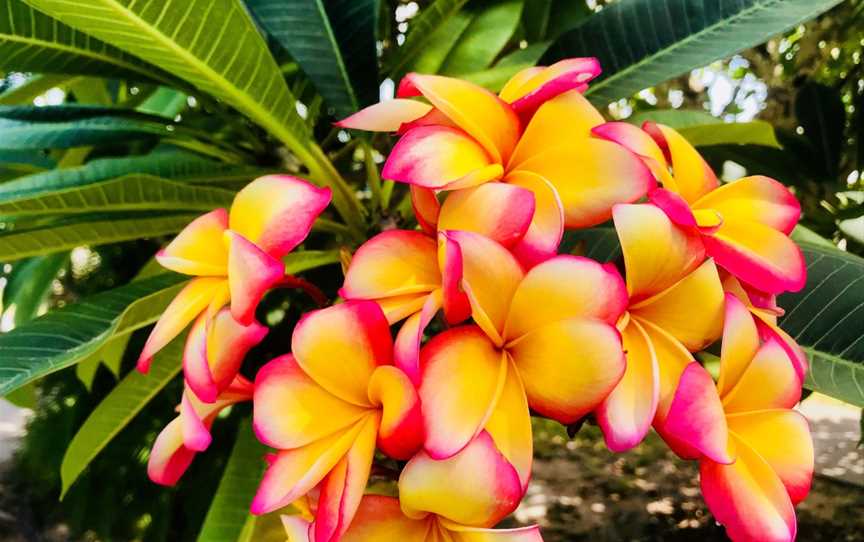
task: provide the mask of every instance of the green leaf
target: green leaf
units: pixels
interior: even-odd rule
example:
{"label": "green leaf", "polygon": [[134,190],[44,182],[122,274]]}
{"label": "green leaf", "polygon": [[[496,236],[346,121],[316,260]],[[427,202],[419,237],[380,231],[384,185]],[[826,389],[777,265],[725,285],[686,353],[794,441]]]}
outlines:
{"label": "green leaf", "polygon": [[0,395],[4,395],[32,381],[81,361],[98,350],[111,338],[126,334],[155,322],[171,300],[180,290],[184,277],[173,274],[162,274],[101,293],[51,312],[0,336]]}
{"label": "green leaf", "polygon": [[801,292],[784,294],[777,300],[786,313],[779,323],[802,347],[808,355],[810,366],[805,384],[808,388],[858,406],[864,406],[864,314],[864,259],[838,249],[810,243],[800,243],[807,262],[807,284]]}
{"label": "green leaf", "polygon": [[677,110],[669,109],[659,109],[657,110],[645,111],[637,113],[627,119],[627,122],[640,126],[645,122],[649,121],[666,125],[676,129],[676,130],[688,127],[721,123],[721,120],[706,111],[681,109]]}
{"label": "green leaf", "polygon": [[118,117],[110,117],[104,116],[64,122],[32,122],[0,118],[0,133],[4,134],[0,142],[0,148],[14,150],[54,148],[63,149],[82,146],[92,146],[154,138],[171,135],[166,123],[160,124],[155,122]]}
{"label": "green leaf", "polygon": [[149,371],[146,375],[133,370],[123,378],[120,382],[91,413],[71,441],[64,455],[60,471],[62,483],[61,499],[81,473],[108,443],[180,372],[182,365],[182,339],[175,339],[155,356]]}
{"label": "green leaf", "polygon": [[198,537],[198,542],[236,542],[250,514],[249,507],[262,477],[266,463],[262,460],[267,449],[255,437],[250,419],[246,419],[239,425],[234,446]]}
{"label": "green leaf", "polygon": [[585,229],[566,231],[558,252],[565,254],[574,254],[590,258],[602,262],[609,262],[618,258],[620,254],[620,244],[616,231],[611,227],[598,227]]}
{"label": "green leaf", "polygon": [[518,25],[525,0],[505,0],[482,4],[483,9],[478,10],[465,31],[444,61],[440,72],[449,75],[459,75],[474,72],[489,67],[512,37]]}
{"label": "green leaf", "polygon": [[838,229],[847,237],[861,244],[864,244],[864,216],[855,218],[842,220],[838,222]]}
{"label": "green leaf", "polygon": [[37,390],[34,382],[21,387],[2,397],[19,408],[24,408],[33,410],[37,408],[38,404]]}
{"label": "green leaf", "polygon": [[68,261],[68,253],[58,253],[45,256],[38,256],[23,261],[15,265],[3,290],[3,309],[7,310],[14,305],[14,323],[16,327],[34,318],[37,314],[40,306],[50,293],[55,278]]}
{"label": "green leaf", "polygon": [[387,69],[390,78],[397,79],[401,77],[409,63],[428,46],[434,43],[432,39],[436,34],[436,30],[443,25],[460,10],[467,0],[436,0],[424,8],[417,16],[409,22],[409,29],[404,43],[395,51],[391,62]]}
{"label": "green leaf", "polygon": [[[71,214],[101,211],[145,210],[206,211],[230,205],[234,195],[231,191],[214,187],[193,185],[164,179],[150,175],[130,174],[122,177],[59,189],[37,190],[27,190],[19,181],[0,185],[0,215],[6,217],[50,214]],[[11,190],[6,190],[13,184],[17,185]]]}
{"label": "green leaf", "polygon": [[305,250],[290,253],[283,258],[286,274],[294,274],[331,264],[335,264],[340,262],[340,255],[339,250]]}
{"label": "green leaf", "polygon": [[522,70],[529,67],[534,66],[549,46],[549,42],[542,42],[527,46],[526,48],[517,50],[501,58],[494,67],[481,71],[463,75],[463,78],[497,93],[501,90],[508,80]]}
{"label": "green leaf", "polygon": [[467,9],[458,11],[441,24],[435,31],[428,43],[406,67],[405,72],[409,71],[421,73],[438,73],[448,55],[463,35],[476,15]]}
{"label": "green leaf", "polygon": [[94,219],[89,217],[23,230],[14,230],[10,233],[0,234],[0,261],[12,261],[27,257],[57,252],[87,245],[100,245],[142,238],[155,237],[176,233],[183,228],[198,215],[192,214],[130,218],[126,212],[124,218],[110,219]]}
{"label": "green leaf", "polygon": [[187,102],[188,96],[182,92],[165,86],[161,86],[135,109],[143,113],[162,116],[169,119],[173,119],[182,111],[187,107]]}
{"label": "green leaf", "polygon": [[34,99],[51,89],[60,86],[71,78],[72,76],[62,74],[54,75],[39,75],[37,74],[27,79],[24,83],[4,92],[0,96],[0,105],[4,106],[15,105],[27,105],[32,104]]}
{"label": "green leaf", "polygon": [[755,145],[776,148],[781,148],[772,125],[764,121],[756,121],[737,123],[727,123],[700,111],[656,111],[639,114],[628,120],[634,124],[640,125],[647,121],[657,122],[675,128],[693,145],[698,147],[717,145]]}
{"label": "green leaf", "polygon": [[840,0],[677,0],[628,0],[613,3],[583,21],[575,28],[561,35],[544,58],[544,64],[568,57],[597,56],[605,74],[592,84],[586,95],[596,104],[602,106],[707,64],[763,42],[839,4]]}
{"label": "green leaf", "polygon": [[838,248],[829,240],[821,236],[814,231],[798,223],[790,235],[791,238],[798,243],[806,243],[818,245],[832,249]]}
{"label": "green leaf", "polygon": [[135,54],[239,110],[285,144],[310,171],[311,176],[316,182],[334,187],[334,204],[344,218],[359,231],[362,226],[362,208],[351,189],[312,139],[308,127],[297,111],[295,98],[291,93],[265,43],[240,0],[151,0],[147,2],[126,0],[26,0],[30,5],[125,51]]}
{"label": "green leaf", "polygon": [[163,72],[133,56],[72,28],[61,22],[29,6],[21,0],[0,0],[0,69],[11,71],[87,75],[107,77],[130,78],[145,81],[171,81],[170,77]]}
{"label": "green leaf", "polygon": [[247,0],[247,5],[260,24],[291,54],[327,102],[334,108],[337,116],[344,117],[377,100],[378,89],[375,30],[378,0]]}

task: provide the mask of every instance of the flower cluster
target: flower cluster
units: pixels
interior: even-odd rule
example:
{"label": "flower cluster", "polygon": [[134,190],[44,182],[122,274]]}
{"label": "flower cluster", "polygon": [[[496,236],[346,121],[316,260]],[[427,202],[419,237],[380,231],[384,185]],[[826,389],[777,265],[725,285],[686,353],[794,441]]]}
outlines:
{"label": "flower cluster", "polygon": [[[330,194],[295,178],[266,176],[240,192],[229,214],[220,209],[195,221],[158,255],[169,269],[196,276],[163,315],[146,345],[141,365],[193,320],[183,360],[187,387],[177,417],[159,436],[150,459],[150,476],[159,483],[174,484],[196,453],[209,445],[209,426],[222,407],[252,398],[256,437],[275,451],[250,509],[260,515],[293,504],[305,513],[283,518],[290,542],[453,541],[536,542],[542,540],[538,528],[492,529],[517,507],[527,488],[533,462],[531,414],[570,425],[593,416],[613,452],[637,446],[653,427],[680,457],[699,461],[705,502],[733,540],[792,541],[796,534],[794,506],[807,495],[813,470],[813,451],[807,422],[791,408],[798,402],[807,365],[803,351],[777,326],[776,294],[803,288],[806,269],[800,252],[788,236],[801,215],[797,200],[782,184],[762,176],[721,184],[698,152],[675,130],[659,124],[608,123],[581,94],[601,71],[595,59],[569,59],[548,67],[529,68],[512,77],[498,96],[461,79],[409,73],[399,85],[398,98],[365,109],[338,123],[345,128],[398,133],[400,137],[383,167],[383,178],[409,184],[419,229],[386,230],[359,246],[348,265],[339,303],[307,314],[294,328],[290,352],[260,368],[252,384],[237,373],[245,353],[267,333],[253,318],[260,296],[285,280],[281,257],[304,239]],[[595,226],[611,220],[621,244],[621,267],[558,251],[565,230]],[[398,478],[398,496],[365,495],[377,453]],[[721,339],[718,382],[693,356]]]}

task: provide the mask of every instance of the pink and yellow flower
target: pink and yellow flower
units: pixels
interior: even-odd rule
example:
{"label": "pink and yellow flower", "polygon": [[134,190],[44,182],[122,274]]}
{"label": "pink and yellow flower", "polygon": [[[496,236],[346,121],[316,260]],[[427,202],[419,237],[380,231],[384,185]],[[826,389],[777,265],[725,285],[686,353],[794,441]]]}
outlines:
{"label": "pink and yellow flower", "polygon": [[622,248],[629,305],[627,311],[618,323],[627,357],[627,367],[623,378],[604,400],[597,412],[597,420],[604,433],[607,446],[613,451],[623,451],[640,443],[653,424],[662,434],[664,421],[681,373],[694,358],[691,353],[700,350],[718,338],[722,327],[723,289],[713,260],[705,260],[705,252],[698,235],[674,224],[659,208],[649,204],[618,204],[613,209],[614,223]]}
{"label": "pink and yellow flower", "polygon": [[292,341],[292,353],[271,361],[260,370],[255,380],[254,427],[260,441],[279,450],[273,457],[252,504],[252,512],[258,514],[276,510],[305,495],[317,486],[320,491],[315,523],[315,540],[319,542],[337,541],[348,527],[366,487],[376,446],[387,455],[399,459],[409,459],[422,444],[423,432],[419,403],[415,388],[407,376],[393,364],[393,345],[387,321],[378,305],[369,301],[351,301],[307,314],[296,326]]}
{"label": "pink and yellow flower", "polygon": [[[635,201],[643,196],[656,182],[644,164],[631,152],[602,140],[589,137],[591,129],[603,122],[602,117],[580,93],[587,81],[600,73],[595,59],[571,59],[546,68],[531,68],[516,75],[503,89],[500,97],[466,81],[440,76],[410,73],[400,82],[399,99],[378,104],[341,122],[342,127],[370,130],[398,130],[404,133],[390,154],[381,174],[386,178],[411,184],[417,217],[426,230],[463,230],[481,233],[512,249],[528,267],[554,255],[565,226],[574,228],[598,224],[610,218],[612,204]],[[403,98],[422,96],[432,104],[426,110]],[[452,191],[440,206],[434,192],[440,190]]]}
{"label": "pink and yellow flower", "polygon": [[619,143],[642,157],[664,187],[650,192],[650,200],[663,209],[674,222],[699,232],[708,255],[739,279],[762,291],[774,294],[786,291],[798,291],[805,285],[806,269],[801,251],[788,236],[800,218],[800,206],[795,197],[779,182],[763,176],[751,176],[721,186],[708,165],[693,147],[675,130],[660,124],[646,123],[642,130],[628,123],[614,122],[595,127],[593,133],[602,138]]}
{"label": "pink and yellow flower", "polygon": [[426,433],[425,450],[434,460],[453,457],[485,430],[518,473],[524,488],[530,471],[532,451],[528,406],[539,414],[571,424],[596,408],[622,377],[625,365],[620,335],[614,326],[626,308],[627,298],[624,283],[615,269],[581,257],[559,256],[543,262],[525,273],[514,256],[494,241],[472,232],[453,231],[442,234],[445,243],[463,254],[462,286],[469,299],[475,325],[453,328],[432,338],[421,350],[419,393],[423,406]]}
{"label": "pink and yellow flower", "polygon": [[761,340],[756,322],[744,304],[731,294],[727,294],[719,381],[715,384],[705,369],[697,363],[690,364],[683,374],[669,413],[666,429],[692,450],[692,456],[699,457],[702,491],[709,508],[733,541],[794,541],[797,529],[794,508],[809,492],[814,462],[812,441],[806,419],[792,408],[800,398],[802,382],[793,361],[780,343],[772,338]]}
{"label": "pink and yellow flower", "polygon": [[[283,280],[285,273],[281,258],[305,239],[314,221],[331,200],[330,189],[320,189],[298,178],[274,175],[257,179],[237,193],[230,211],[217,209],[193,221],[167,246],[156,255],[158,262],[171,270],[194,277],[168,306],[151,333],[139,358],[138,369],[146,373],[153,356],[194,320],[198,319],[186,350],[187,364],[196,374],[186,374],[201,400],[212,400],[233,378],[232,370],[243,356],[238,353],[223,351],[212,336],[218,330],[244,339],[233,342],[246,346],[264,336],[261,328],[255,321],[255,309],[265,292]],[[229,304],[234,323],[216,315],[222,307]],[[213,350],[220,350],[219,360]]]}
{"label": "pink and yellow flower", "polygon": [[197,453],[208,449],[212,439],[210,429],[217,415],[225,408],[234,404],[251,400],[253,395],[253,384],[240,375],[234,377],[233,382],[222,391],[215,401],[208,403],[201,402],[188,388],[184,391],[181,402],[178,407],[179,415],[166,426],[158,436],[152,448],[148,463],[148,476],[155,483],[172,487],[188,468]]}

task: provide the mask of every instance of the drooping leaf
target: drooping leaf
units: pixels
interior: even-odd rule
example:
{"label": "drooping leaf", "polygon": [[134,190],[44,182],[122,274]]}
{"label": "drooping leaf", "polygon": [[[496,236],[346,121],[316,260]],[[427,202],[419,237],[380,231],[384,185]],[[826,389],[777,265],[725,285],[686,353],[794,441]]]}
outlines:
{"label": "drooping leaf", "polygon": [[777,303],[787,311],[779,323],[804,349],[811,361],[805,387],[858,406],[864,406],[864,287],[864,259],[838,249],[809,243],[800,243],[807,261],[807,284],[801,292],[781,295]]}
{"label": "drooping leaf", "polygon": [[362,209],[353,192],[312,139],[308,127],[297,111],[297,104],[266,44],[240,0],[152,0],[145,3],[132,0],[26,0],[28,4],[72,26],[142,58],[239,110],[285,144],[309,170],[314,181],[334,187],[334,205],[346,220],[359,230],[362,224]]}
{"label": "drooping leaf", "polygon": [[34,122],[5,119],[0,119],[0,133],[4,134],[0,142],[0,148],[14,150],[55,148],[64,149],[75,147],[109,144],[154,138],[170,135],[167,125],[141,120],[136,120],[120,117],[109,117],[105,116],[62,122]]}
{"label": "drooping leaf", "polygon": [[145,81],[172,81],[171,76],[131,55],[70,27],[54,18],[34,9],[21,0],[0,0],[0,69],[11,71],[62,74],[73,74],[128,78]]}
{"label": "drooping leaf", "polygon": [[27,259],[15,265],[3,290],[3,307],[5,311],[14,306],[14,316],[13,320],[16,327],[32,319],[36,316],[40,306],[50,293],[53,282],[59,272],[68,261],[68,253],[58,253],[45,256],[39,256]]}
{"label": "drooping leaf", "polygon": [[377,66],[375,46],[375,32],[378,4],[378,0],[248,0],[247,5],[260,23],[298,63],[339,117],[347,116],[360,108],[377,100]]}
{"label": "drooping leaf", "polygon": [[266,449],[256,438],[252,428],[251,420],[247,419],[239,425],[234,446],[198,537],[198,542],[234,542],[238,540],[246,522],[250,515],[249,507],[262,477],[266,464],[263,460]]}
{"label": "drooping leaf", "polygon": [[0,215],[5,217],[50,214],[76,214],[100,211],[151,210],[186,211],[208,211],[218,207],[229,206],[234,196],[232,191],[210,186],[193,185],[142,174],[130,174],[117,178],[57,189],[39,190],[21,190],[20,182],[11,190],[5,190],[16,181],[0,186]]}
{"label": "drooping leaf", "polygon": [[469,9],[476,14],[454,47],[450,50],[441,67],[441,73],[448,75],[459,75],[474,72],[489,67],[514,34],[522,12],[524,0],[507,0],[503,1],[480,3],[477,9]]}
{"label": "drooping leaf", "polygon": [[613,3],[582,21],[578,26],[560,36],[543,59],[546,63],[572,56],[597,56],[605,74],[592,84],[586,95],[596,104],[602,106],[707,64],[763,42],[837,5],[841,0],[678,0],[628,0]]}
{"label": "drooping leaf", "polygon": [[94,295],[81,301],[50,312],[28,323],[0,336],[0,396],[46,375],[74,364],[95,352],[111,338],[125,334],[155,322],[170,301],[178,292],[185,277],[173,274],[163,274]]}
{"label": "drooping leaf", "polygon": [[399,79],[408,65],[425,47],[431,43],[436,31],[461,9],[468,0],[436,0],[424,8],[409,24],[409,28],[405,41],[394,53],[391,61],[386,70],[390,78]]}
{"label": "drooping leaf", "polygon": [[73,438],[66,451],[61,465],[62,497],[86,467],[99,453],[147,404],[160,391],[181,371],[182,339],[175,339],[155,356],[149,372],[145,375],[135,370],[126,375],[101,403],[92,412]]}
{"label": "drooping leaf", "polygon": [[110,219],[103,217],[99,218],[83,217],[77,219],[53,222],[49,225],[30,229],[16,230],[0,235],[0,261],[12,261],[28,257],[52,253],[87,245],[100,245],[143,238],[162,236],[178,232],[198,215],[188,214],[147,217],[128,217],[129,213],[123,213],[123,217]]}

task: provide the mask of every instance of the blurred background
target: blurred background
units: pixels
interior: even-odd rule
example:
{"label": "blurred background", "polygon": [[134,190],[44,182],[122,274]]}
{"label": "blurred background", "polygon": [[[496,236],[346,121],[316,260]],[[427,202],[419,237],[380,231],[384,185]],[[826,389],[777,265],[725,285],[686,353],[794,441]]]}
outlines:
{"label": "blurred background", "polygon": [[[773,125],[777,144],[704,145],[700,148],[718,172],[733,179],[747,172],[770,175],[793,187],[804,207],[806,227],[851,252],[864,255],[864,0],[848,0],[820,17],[770,41],[614,103],[606,113],[613,119],[640,119],[658,109],[691,110],[694,127],[719,121],[748,123],[748,129],[767,130]],[[114,386],[117,374],[128,371],[146,333],[134,333],[124,356],[121,349],[111,370],[103,365],[61,371],[41,380],[38,393],[30,386],[0,401],[0,541],[130,540],[192,540],[200,526],[218,479],[211,474],[225,463],[229,450],[214,445],[196,461],[178,488],[167,490],[149,483],[145,470],[148,450],[159,430],[172,416],[179,383],[158,396],[108,445],[60,502],[60,464],[67,444],[90,412]],[[523,504],[508,523],[541,523],[546,542],[580,541],[725,540],[722,529],[715,525],[700,498],[696,465],[680,461],[653,435],[635,450],[617,456],[606,451],[597,428],[587,424],[573,438],[555,424],[536,421],[537,459],[533,480]],[[800,409],[810,418],[817,450],[817,472],[811,497],[798,508],[800,541],[864,541],[864,456],[861,449],[861,410],[815,394],[804,400]],[[600,0],[527,0],[513,16],[512,2],[480,2],[470,2],[458,27],[442,28],[438,44],[449,43],[443,53],[418,60],[414,69],[447,72],[447,63],[458,63],[458,40],[492,30],[507,30],[498,58],[550,41],[608,3]],[[154,250],[154,242],[140,241],[82,249],[55,257],[42,283],[16,281],[10,265],[3,268],[3,304],[23,288],[41,288],[40,302],[27,309],[31,316],[130,280]],[[402,43],[414,19],[429,2],[383,1],[381,55]],[[88,100],[85,91],[50,86],[33,101],[38,105]],[[27,79],[26,74],[7,73],[0,82],[0,104]],[[245,405],[215,426],[214,442],[235,431]],[[0,329],[8,330],[26,316],[20,306],[14,312],[3,310]],[[394,82],[384,81],[381,96],[393,95]],[[277,309],[300,313],[305,307],[292,305]],[[194,101],[184,98],[181,107],[194,107]],[[288,58],[286,76],[292,75]]]}

